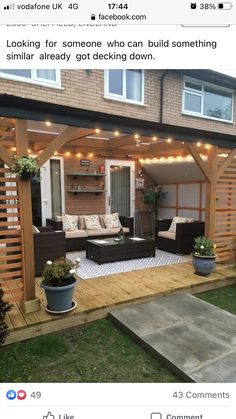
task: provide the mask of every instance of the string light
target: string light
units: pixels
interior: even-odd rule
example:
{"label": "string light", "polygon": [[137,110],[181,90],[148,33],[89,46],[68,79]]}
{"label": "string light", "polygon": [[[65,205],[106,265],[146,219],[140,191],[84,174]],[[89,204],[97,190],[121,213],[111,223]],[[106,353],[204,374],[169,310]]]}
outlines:
{"label": "string light", "polygon": [[50,121],[46,121],[45,124],[46,126],[50,127],[52,125]]}
{"label": "string light", "polygon": [[58,155],[58,152],[56,151],[55,150],[54,155]]}
{"label": "string light", "polygon": [[88,157],[92,158],[94,155],[93,153],[90,153],[89,152]]}
{"label": "string light", "polygon": [[31,153],[31,149],[27,149],[28,153]]}
{"label": "string light", "polygon": [[98,128],[95,129],[96,134],[99,134],[100,133],[100,129]]}
{"label": "string light", "polygon": [[66,156],[70,156],[72,154],[68,151],[66,152],[65,153]]}
{"label": "string light", "polygon": [[201,146],[201,142],[197,142],[196,146],[197,144],[197,147],[200,147]]}
{"label": "string light", "polygon": [[16,151],[16,147],[12,147],[11,149],[12,151]]}
{"label": "string light", "polygon": [[153,141],[157,141],[157,137],[155,135],[152,139]]}
{"label": "string light", "polygon": [[210,144],[206,144],[205,147],[205,149],[209,150],[211,148]]}
{"label": "string light", "polygon": [[80,152],[76,154],[77,157],[81,157],[82,155]]}
{"label": "string light", "polygon": [[115,136],[119,136],[120,135],[119,131],[115,131],[114,134]]}
{"label": "string light", "polygon": [[167,140],[167,143],[171,143],[172,141],[171,137],[170,139],[169,137]]}

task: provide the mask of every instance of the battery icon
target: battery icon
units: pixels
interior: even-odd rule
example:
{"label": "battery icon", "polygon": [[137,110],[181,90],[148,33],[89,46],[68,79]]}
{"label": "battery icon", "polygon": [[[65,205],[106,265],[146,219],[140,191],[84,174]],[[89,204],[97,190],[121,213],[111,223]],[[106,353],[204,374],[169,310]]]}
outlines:
{"label": "battery icon", "polygon": [[234,5],[230,2],[220,2],[222,3],[218,3],[218,9],[225,10],[231,10],[233,6]]}

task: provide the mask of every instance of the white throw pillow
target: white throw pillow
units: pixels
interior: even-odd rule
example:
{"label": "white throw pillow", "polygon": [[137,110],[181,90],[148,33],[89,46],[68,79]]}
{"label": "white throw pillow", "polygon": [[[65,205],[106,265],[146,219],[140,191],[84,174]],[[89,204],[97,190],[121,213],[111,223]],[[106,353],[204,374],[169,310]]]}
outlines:
{"label": "white throw pillow", "polygon": [[99,216],[97,215],[84,215],[85,225],[86,223],[86,229],[93,230],[98,230],[102,229],[102,227],[99,220]]}
{"label": "white throw pillow", "polygon": [[175,216],[172,221],[172,222],[168,231],[174,233],[176,233],[176,224],[179,223],[184,223],[193,222],[193,219],[191,218],[187,218],[176,216]]}
{"label": "white throw pillow", "polygon": [[33,233],[40,233],[40,231],[37,227],[33,225],[32,227],[33,231]]}
{"label": "white throw pillow", "polygon": [[63,231],[72,231],[78,229],[78,216],[76,215],[68,215],[66,214],[62,216],[63,227]]}
{"label": "white throw pillow", "polygon": [[115,213],[111,214],[107,214],[103,215],[103,218],[106,228],[110,229],[117,228],[121,228],[122,226],[119,219],[119,215],[118,213]]}

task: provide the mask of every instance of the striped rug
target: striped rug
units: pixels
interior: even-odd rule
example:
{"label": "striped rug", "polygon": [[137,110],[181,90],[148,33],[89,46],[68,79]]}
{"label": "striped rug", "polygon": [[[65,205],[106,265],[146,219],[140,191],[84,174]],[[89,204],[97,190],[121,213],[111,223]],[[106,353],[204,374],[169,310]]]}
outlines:
{"label": "striped rug", "polygon": [[81,260],[80,267],[77,271],[77,274],[83,279],[92,278],[100,276],[105,276],[109,274],[113,274],[122,272],[126,272],[141,269],[165,265],[180,263],[188,261],[187,257],[177,255],[160,250],[156,250],[156,256],[154,257],[137,259],[107,263],[100,265],[93,261],[86,259],[85,255],[85,251],[67,253],[67,258],[74,262],[78,256]]}

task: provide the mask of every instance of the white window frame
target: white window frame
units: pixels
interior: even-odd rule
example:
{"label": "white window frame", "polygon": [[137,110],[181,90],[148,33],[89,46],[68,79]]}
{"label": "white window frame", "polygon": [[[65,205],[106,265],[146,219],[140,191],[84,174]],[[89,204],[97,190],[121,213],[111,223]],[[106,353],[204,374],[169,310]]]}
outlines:
{"label": "white window frame", "polygon": [[56,80],[49,80],[41,78],[37,76],[37,69],[31,69],[31,78],[19,76],[12,74],[3,73],[1,69],[0,72],[0,77],[3,78],[7,79],[26,83],[48,87],[55,88],[61,88],[61,77],[60,70],[56,69],[54,69],[56,74]]}
{"label": "white window frame", "polygon": [[[200,80],[189,78],[184,78],[183,81],[182,104],[182,113],[184,114],[202,118],[213,120],[220,122],[229,123],[233,124],[234,97],[234,92],[232,89],[224,88],[220,86],[205,82],[200,81]],[[231,120],[227,120],[225,119],[208,116],[203,114],[204,104],[204,87],[210,87],[219,91],[230,93],[232,97]],[[185,109],[185,93],[188,93],[201,97],[201,112],[199,112],[189,111]],[[197,85],[201,86],[201,91],[188,87],[186,87],[186,82],[193,83],[197,84]]]}
{"label": "white window frame", "polygon": [[139,69],[137,70],[141,71],[141,75],[142,79],[141,78],[142,83],[141,92],[141,101],[138,101],[126,98],[126,74],[127,70],[125,69],[120,69],[118,70],[122,70],[122,81],[123,95],[114,94],[109,92],[109,70],[113,69],[105,70],[104,79],[104,97],[107,99],[111,99],[123,102],[144,106],[144,79],[145,81],[144,74],[144,70]]}

